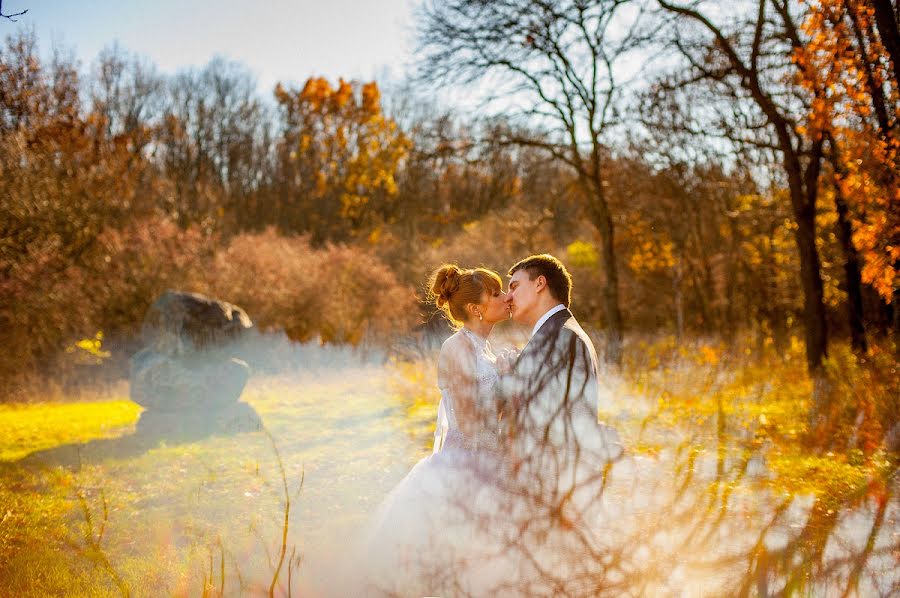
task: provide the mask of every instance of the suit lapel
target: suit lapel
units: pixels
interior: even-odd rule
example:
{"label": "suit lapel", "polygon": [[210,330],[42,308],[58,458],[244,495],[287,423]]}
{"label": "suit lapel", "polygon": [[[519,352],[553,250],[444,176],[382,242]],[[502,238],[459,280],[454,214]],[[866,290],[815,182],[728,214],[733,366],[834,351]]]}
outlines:
{"label": "suit lapel", "polygon": [[567,309],[563,309],[552,316],[545,322],[531,338],[523,349],[519,357],[519,360],[526,356],[530,356],[535,352],[545,351],[551,346],[559,331],[568,319],[572,317],[571,312]]}

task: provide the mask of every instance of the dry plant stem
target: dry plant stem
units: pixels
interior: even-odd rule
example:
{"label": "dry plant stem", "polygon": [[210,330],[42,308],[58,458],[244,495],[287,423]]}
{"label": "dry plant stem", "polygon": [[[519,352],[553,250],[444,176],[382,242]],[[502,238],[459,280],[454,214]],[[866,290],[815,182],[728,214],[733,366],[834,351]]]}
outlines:
{"label": "dry plant stem", "polygon": [[225,558],[224,549],[220,538],[218,542],[220,557],[220,580],[219,595],[224,597],[225,577],[225,565],[224,560]]}
{"label": "dry plant stem", "polygon": [[89,506],[82,490],[78,489],[76,494],[85,522],[84,547],[75,547],[95,565],[101,566],[113,580],[122,596],[126,598],[130,597],[130,591],[127,585],[112,565],[101,546],[109,514],[108,507],[108,502],[102,489],[101,495],[103,518],[95,537],[93,526],[93,519]]}
{"label": "dry plant stem", "polygon": [[[263,428],[263,430],[270,442],[277,462],[281,479],[284,498],[284,516],[282,530],[281,544],[278,561],[269,588],[268,594],[270,598],[274,598],[274,593],[285,558],[287,550],[287,543],[289,527],[291,499],[282,458],[272,435],[267,429]],[[295,545],[292,549],[292,554],[288,564],[288,582],[287,595],[291,596],[292,571],[294,562],[294,555],[296,551]],[[305,476],[305,472],[301,472],[301,476],[299,492],[303,485]]]}

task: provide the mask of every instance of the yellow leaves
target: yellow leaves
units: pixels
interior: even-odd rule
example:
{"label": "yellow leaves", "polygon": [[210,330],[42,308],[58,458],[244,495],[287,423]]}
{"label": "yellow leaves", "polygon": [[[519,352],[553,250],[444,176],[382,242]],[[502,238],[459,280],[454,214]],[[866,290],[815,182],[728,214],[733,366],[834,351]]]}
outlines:
{"label": "yellow leaves", "polygon": [[331,101],[334,108],[338,110],[346,106],[351,99],[353,94],[353,90],[350,84],[341,78],[339,81],[338,89],[331,94]]}
{"label": "yellow leaves", "polygon": [[325,103],[328,98],[332,95],[333,91],[327,80],[323,78],[309,78],[305,84],[299,95],[300,101],[306,103],[314,110],[319,110]]}
{"label": "yellow leaves", "polygon": [[376,114],[380,113],[380,92],[375,82],[371,82],[364,85],[362,89],[362,95],[363,109],[370,114]]}
{"label": "yellow leaves", "polygon": [[632,245],[631,254],[628,260],[629,267],[636,273],[647,272],[658,272],[674,267],[677,261],[674,255],[674,244],[665,232],[656,232],[651,225],[638,216],[624,227],[624,237],[630,241]]}
{"label": "yellow leaves", "polygon": [[712,347],[704,345],[700,347],[698,354],[698,360],[700,364],[715,366],[719,363],[720,351],[718,351]]}
{"label": "yellow leaves", "polygon": [[411,148],[411,141],[402,133],[394,122],[381,114],[380,92],[375,82],[360,84],[340,79],[334,87],[325,78],[310,78],[299,91],[286,91],[280,84],[276,89],[276,99],[286,113],[288,130],[296,132],[286,138],[295,146],[288,149],[289,159],[299,162],[298,169],[305,173],[302,184],[305,192],[316,199],[333,202],[335,209],[345,219],[354,221],[346,223],[350,231],[357,231],[378,199],[387,201],[398,193],[394,173]]}
{"label": "yellow leaves", "polygon": [[66,353],[74,356],[76,363],[86,365],[98,365],[111,356],[111,352],[103,350],[102,345],[104,336],[102,331],[98,331],[93,337],[81,339],[66,348]]}
{"label": "yellow leaves", "polygon": [[341,215],[345,218],[358,218],[368,202],[368,198],[359,194],[345,193],[341,195]]}
{"label": "yellow leaves", "polygon": [[576,240],[567,247],[568,260],[572,267],[577,267],[594,269],[599,266],[599,255],[594,245],[589,242],[580,240]]}

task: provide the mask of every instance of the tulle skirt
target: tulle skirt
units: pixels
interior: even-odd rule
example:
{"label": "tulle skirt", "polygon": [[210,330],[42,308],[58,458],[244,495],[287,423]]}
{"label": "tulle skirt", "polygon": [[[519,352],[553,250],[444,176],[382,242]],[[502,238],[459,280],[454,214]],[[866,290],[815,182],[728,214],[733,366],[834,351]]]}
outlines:
{"label": "tulle skirt", "polygon": [[510,519],[502,514],[504,480],[508,477],[508,466],[499,451],[474,449],[452,437],[447,439],[442,450],[419,461],[389,494],[379,508],[366,535],[364,550],[365,595],[482,595],[517,577],[518,573],[505,548],[510,540],[510,530],[504,528]]}

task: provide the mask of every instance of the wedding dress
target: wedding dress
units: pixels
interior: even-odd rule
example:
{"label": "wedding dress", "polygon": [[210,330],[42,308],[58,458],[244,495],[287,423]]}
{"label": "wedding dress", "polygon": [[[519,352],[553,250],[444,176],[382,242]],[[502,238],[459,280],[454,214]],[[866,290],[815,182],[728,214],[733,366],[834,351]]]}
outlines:
{"label": "wedding dress", "polygon": [[[492,526],[498,520],[498,487],[504,477],[506,465],[499,447],[496,419],[486,418],[483,425],[460,426],[461,394],[466,392],[480,412],[491,413],[498,377],[496,359],[487,340],[463,327],[444,345],[439,374],[441,398],[433,453],[417,463],[389,494],[380,507],[367,540],[367,583],[370,593],[407,595],[468,594],[478,595],[497,585],[500,576],[514,575],[507,565],[497,563],[503,556],[502,543]],[[446,363],[465,364],[464,380],[445,367]]]}
{"label": "wedding dress", "polygon": [[[475,435],[467,436],[461,431],[458,421],[456,403],[453,397],[459,386],[451,373],[439,377],[439,385],[441,393],[434,439],[433,453],[439,453],[443,448],[448,447],[477,449],[480,444],[482,448],[497,446],[497,427],[486,427],[478,431]],[[471,376],[474,386],[475,403],[485,408],[494,400],[495,390],[499,377],[496,365],[497,359],[492,350],[488,341],[466,328],[461,328],[457,334],[466,339],[467,343],[459,343],[455,346],[463,345],[462,351],[470,350],[474,359],[474,370]]]}
{"label": "wedding dress", "polygon": [[[417,463],[382,503],[366,541],[365,556],[358,560],[365,567],[365,589],[353,595],[428,595],[517,596],[593,595],[592,582],[606,578],[608,543],[617,537],[609,509],[627,501],[604,492],[609,447],[619,444],[614,430],[598,424],[594,404],[562,412],[566,404],[548,400],[531,404],[523,414],[536,425],[532,428],[516,428],[513,436],[501,443],[496,414],[499,410],[495,397],[508,395],[494,387],[509,381],[501,378],[489,343],[464,327],[442,346],[438,380],[441,398],[433,453]],[[565,388],[550,386],[542,391],[547,399],[565,395]],[[568,415],[557,425],[545,424],[561,414]],[[593,386],[585,392],[593,396]]]}

